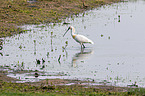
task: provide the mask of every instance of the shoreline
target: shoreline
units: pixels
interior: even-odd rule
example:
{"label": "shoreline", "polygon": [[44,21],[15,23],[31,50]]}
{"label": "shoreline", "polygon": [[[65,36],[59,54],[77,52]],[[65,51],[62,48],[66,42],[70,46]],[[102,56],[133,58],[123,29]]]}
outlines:
{"label": "shoreline", "polygon": [[[127,87],[110,86],[106,85],[90,85],[90,84],[95,82],[91,81],[84,81],[78,80],[60,79],[46,79],[36,82],[30,82],[20,83],[16,83],[16,81],[20,81],[21,80],[17,79],[6,76],[7,72],[3,71],[0,71],[0,95],[5,95],[10,96],[7,94],[11,94],[10,95],[15,93],[16,94],[23,94],[23,95],[27,93],[32,93],[31,96],[32,95],[36,96],[35,95],[38,91],[41,94],[49,95],[53,94],[56,95],[60,95],[65,94],[65,95],[69,94],[73,95],[80,95],[80,94],[84,95],[89,94],[100,95],[104,94],[105,95],[113,94],[111,95],[122,94],[126,94],[126,96],[131,89]],[[6,91],[9,90],[9,92]],[[27,95],[30,96],[30,95],[30,94]]]}
{"label": "shoreline", "polygon": [[[12,94],[20,94],[20,93],[24,95],[24,94],[29,93],[34,96],[38,93],[37,92],[40,94],[50,95],[53,94],[54,96],[59,95],[65,94],[66,95],[70,94],[73,95],[80,95],[80,94],[84,95],[88,94],[99,95],[134,95],[142,90],[143,90],[144,93],[145,88],[142,88],[131,86],[122,87],[118,86],[104,85],[106,84],[90,85],[96,82],[92,81],[83,81],[79,80],[61,79],[47,79],[41,80],[37,82],[28,82],[20,83],[16,81],[21,81],[21,80],[14,78],[8,77],[7,74],[9,74],[5,71],[0,71],[0,95],[5,95],[10,96]],[[8,92],[7,91],[8,89],[10,91]],[[10,93],[10,95],[9,95],[7,94]],[[30,94],[27,95],[30,96]],[[22,73],[24,72],[19,72]],[[143,93],[138,93],[141,94]],[[14,88],[11,88],[12,87]]]}
{"label": "shoreline", "polygon": [[0,1],[0,38],[3,37],[11,36],[15,34],[19,34],[24,32],[27,30],[24,30],[18,27],[19,26],[27,24],[34,24],[38,25],[39,24],[58,23],[62,22],[62,20],[63,20],[74,15],[79,15],[77,14],[82,13],[85,11],[93,9],[106,4],[111,4],[117,2],[124,2],[121,0],[74,0],[76,1],[72,0],[38,0],[35,2],[31,2],[27,0],[20,0],[22,1],[14,0],[2,0],[4,1]]}

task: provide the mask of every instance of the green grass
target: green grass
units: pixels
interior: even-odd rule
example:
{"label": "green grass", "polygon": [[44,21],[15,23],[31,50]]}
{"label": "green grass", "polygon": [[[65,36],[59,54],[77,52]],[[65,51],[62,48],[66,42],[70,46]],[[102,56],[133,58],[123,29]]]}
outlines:
{"label": "green grass", "polygon": [[56,96],[61,94],[50,93],[46,93],[32,92],[14,92],[16,93],[12,92],[4,92],[0,93],[1,96]]}
{"label": "green grass", "polygon": [[[2,82],[0,84],[0,96],[66,96],[71,95],[71,96],[75,95],[80,96],[108,96],[106,95],[113,96],[141,96],[145,95],[145,89],[143,88],[128,88],[128,91],[126,92],[114,91],[118,88],[117,87],[109,87],[107,88],[111,88],[109,90],[105,89],[92,87],[85,88],[84,86],[79,85],[63,86],[49,86],[51,85],[45,86],[33,86],[29,84],[10,83]],[[112,90],[110,90],[112,88],[114,89]],[[122,89],[124,89],[123,87]]]}
{"label": "green grass", "polygon": [[26,24],[32,24],[51,23],[55,23],[60,22],[67,17],[69,17],[73,15],[77,15],[80,13],[81,13],[86,10],[90,10],[91,9],[107,3],[119,1],[121,0],[83,0],[85,1],[84,3],[87,7],[84,8],[82,0],[38,0],[38,2],[32,4],[27,2],[27,0],[0,0],[0,37],[12,36],[14,34],[18,34],[24,32],[23,30],[17,27],[18,26]]}
{"label": "green grass", "polygon": [[[145,89],[143,88],[126,88],[128,90],[125,92],[117,91],[117,88],[119,87],[111,87],[113,86],[108,87],[105,89],[101,88],[103,87],[98,88],[92,87],[85,88],[84,86],[79,85],[63,86],[49,86],[51,85],[45,86],[33,86],[30,84],[11,83],[1,82],[0,85],[0,96],[69,96],[67,95],[75,96],[73,95],[82,96],[109,96],[107,95],[112,96],[141,96],[145,95]],[[120,86],[121,89],[125,89],[125,88],[121,88]],[[109,87],[109,91],[108,89]],[[111,89],[113,90],[110,90]]]}

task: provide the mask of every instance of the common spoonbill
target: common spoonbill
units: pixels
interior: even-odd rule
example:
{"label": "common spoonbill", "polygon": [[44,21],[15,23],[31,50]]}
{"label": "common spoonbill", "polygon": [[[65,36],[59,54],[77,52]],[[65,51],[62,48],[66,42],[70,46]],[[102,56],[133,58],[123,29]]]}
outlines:
{"label": "common spoonbill", "polygon": [[94,42],[86,37],[82,35],[76,34],[75,33],[75,28],[72,26],[70,26],[64,34],[63,37],[64,37],[66,33],[70,30],[71,30],[71,35],[74,40],[79,43],[80,43],[81,47],[82,48],[80,49],[85,48],[84,43],[87,43],[94,44]]}

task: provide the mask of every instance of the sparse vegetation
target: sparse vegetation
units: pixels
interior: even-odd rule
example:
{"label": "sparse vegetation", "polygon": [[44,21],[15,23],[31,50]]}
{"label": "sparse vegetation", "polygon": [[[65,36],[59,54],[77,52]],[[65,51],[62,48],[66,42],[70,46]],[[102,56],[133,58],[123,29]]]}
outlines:
{"label": "sparse vegetation", "polygon": [[[145,89],[143,88],[139,88],[119,87],[111,86],[101,85],[97,85],[91,86],[87,85],[87,83],[91,83],[90,81],[86,81],[72,80],[54,79],[48,79],[37,82],[29,83],[11,83],[19,80],[12,78],[8,77],[5,75],[6,73],[5,71],[1,71],[0,74],[0,96],[43,96],[51,96],[51,95],[55,96],[59,96],[66,95],[66,96],[71,95],[89,96],[93,95],[98,96],[104,96],[108,95],[112,96],[116,95],[121,96],[141,96],[145,95]],[[63,84],[68,84],[72,82],[78,82],[74,85],[62,85]],[[86,85],[84,84],[82,83],[86,83]],[[61,84],[61,85],[57,85],[57,84]]]}
{"label": "sparse vegetation", "polygon": [[72,15],[76,15],[88,9],[92,9],[93,8],[104,4],[109,3],[120,1],[120,0],[81,0],[39,0],[36,2],[29,2],[29,0],[0,0],[0,37],[4,37],[13,35],[14,34],[18,34],[24,32],[23,30],[18,27],[19,26],[25,24],[33,24],[48,23],[52,23],[61,22],[61,20],[71,16]]}
{"label": "sparse vegetation", "polygon": [[[22,83],[14,83],[0,82],[0,95],[3,96],[43,96],[52,96],[50,95],[56,96],[60,96],[64,95],[68,96],[72,95],[89,96],[105,96],[107,95],[112,96],[116,95],[114,96],[141,96],[145,95],[145,89],[143,88],[127,88],[119,87],[107,86],[103,86],[91,87],[86,88],[82,85],[77,85],[63,86],[65,85],[57,86],[52,85],[38,86],[34,86],[30,84]],[[126,91],[123,91],[124,90]]]}

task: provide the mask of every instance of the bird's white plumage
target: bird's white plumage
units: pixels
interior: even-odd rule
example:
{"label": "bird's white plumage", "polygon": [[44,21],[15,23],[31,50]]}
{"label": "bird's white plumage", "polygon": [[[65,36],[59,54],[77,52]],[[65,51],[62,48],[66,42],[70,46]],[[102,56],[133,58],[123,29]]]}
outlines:
{"label": "bird's white plumage", "polygon": [[76,35],[74,39],[75,40],[79,43],[87,43],[94,44],[93,41],[82,35]]}
{"label": "bird's white plumage", "polygon": [[75,35],[75,30],[73,26],[70,26],[68,29],[63,36],[68,32],[68,30],[71,30],[71,34],[73,38],[76,42],[80,43],[81,47],[82,49],[82,47],[85,48],[84,44],[82,43],[87,43],[94,44],[94,42],[86,37],[82,35],[76,34]]}

